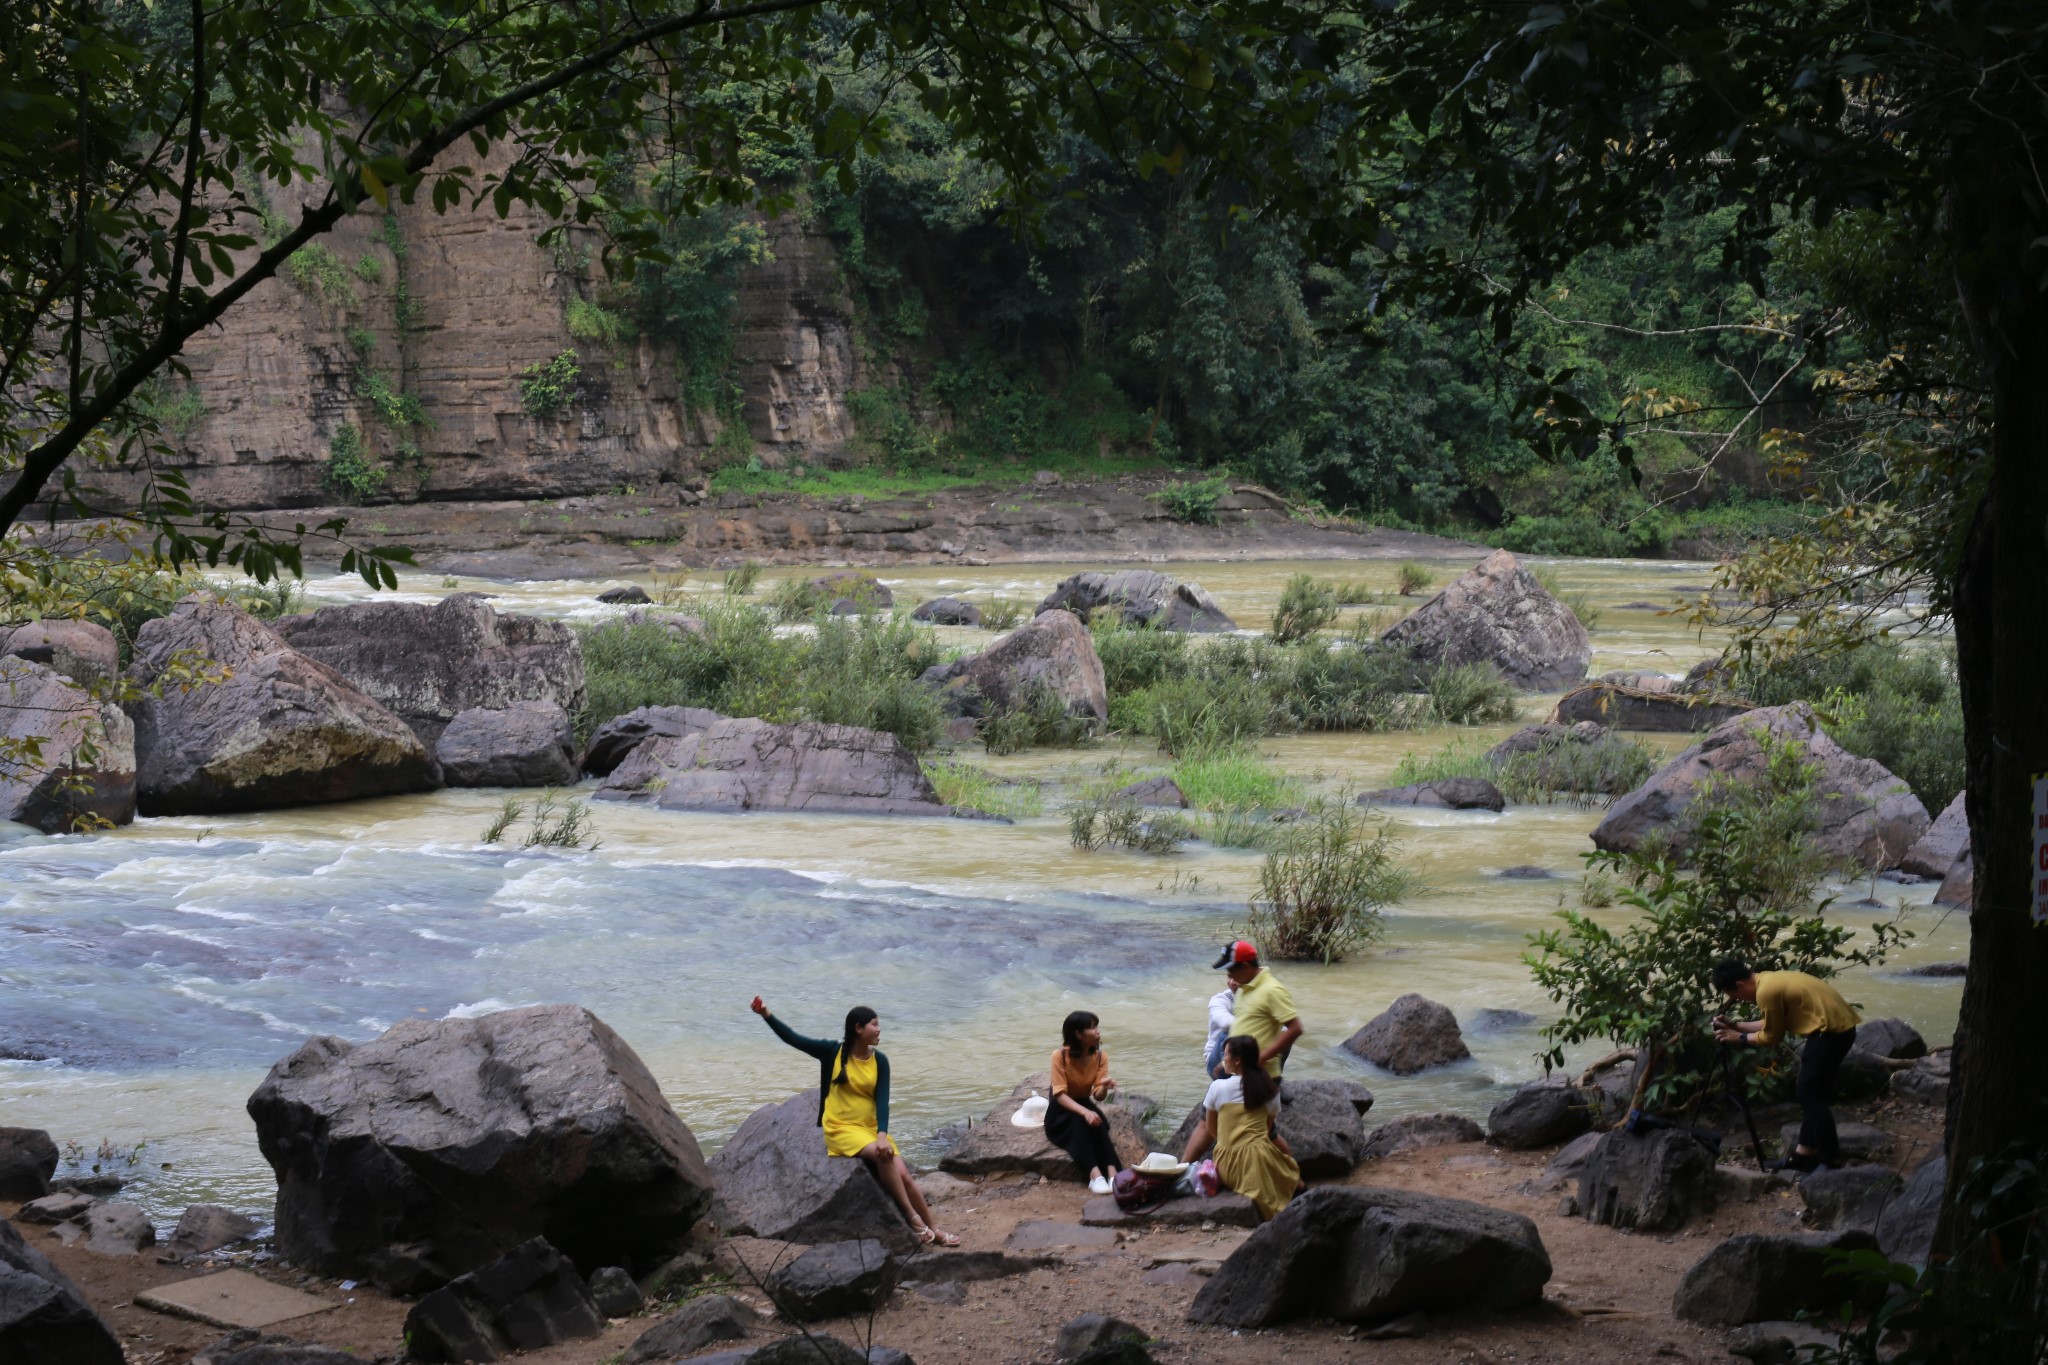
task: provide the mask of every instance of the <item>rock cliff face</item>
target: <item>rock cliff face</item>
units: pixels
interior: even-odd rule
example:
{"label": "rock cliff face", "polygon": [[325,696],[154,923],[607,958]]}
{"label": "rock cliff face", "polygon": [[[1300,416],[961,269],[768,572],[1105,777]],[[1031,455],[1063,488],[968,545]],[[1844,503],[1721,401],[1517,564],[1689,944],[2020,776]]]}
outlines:
{"label": "rock cliff face", "polygon": [[[502,221],[489,207],[435,214],[423,194],[416,205],[394,202],[388,217],[373,205],[337,227],[291,277],[267,281],[185,353],[192,381],[170,381],[163,398],[169,432],[198,502],[217,509],[333,505],[338,492],[322,481],[337,431],[352,426],[384,480],[361,501],[548,498],[694,479],[721,433],[717,417],[690,412],[680,397],[678,364],[670,346],[644,336],[610,345],[571,337],[566,310],[587,286],[596,244],[579,239],[558,252],[537,244],[550,219],[517,207]],[[766,224],[770,257],[738,280],[732,325],[746,428],[769,464],[832,454],[853,434],[844,398],[860,382],[849,290],[832,243],[790,218]],[[518,374],[573,347],[581,369],[572,402],[551,417],[531,417],[522,406]],[[406,425],[379,414],[379,379],[388,393],[415,397],[429,422]],[[116,496],[135,494],[137,479],[111,472],[95,482]],[[273,208],[289,220],[298,210],[279,192]]]}

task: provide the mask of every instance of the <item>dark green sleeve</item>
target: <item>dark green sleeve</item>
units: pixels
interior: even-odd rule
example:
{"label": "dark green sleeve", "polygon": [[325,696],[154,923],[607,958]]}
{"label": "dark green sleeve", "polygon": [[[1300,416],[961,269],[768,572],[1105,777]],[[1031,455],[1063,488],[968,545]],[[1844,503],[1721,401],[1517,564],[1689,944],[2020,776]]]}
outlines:
{"label": "dark green sleeve", "polygon": [[765,1016],[767,1024],[782,1041],[822,1062],[829,1062],[837,1055],[840,1046],[837,1042],[808,1038],[794,1032],[771,1013]]}
{"label": "dark green sleeve", "polygon": [[888,1133],[889,1127],[890,1067],[885,1055],[877,1051],[877,1076],[874,1100],[878,1133]]}

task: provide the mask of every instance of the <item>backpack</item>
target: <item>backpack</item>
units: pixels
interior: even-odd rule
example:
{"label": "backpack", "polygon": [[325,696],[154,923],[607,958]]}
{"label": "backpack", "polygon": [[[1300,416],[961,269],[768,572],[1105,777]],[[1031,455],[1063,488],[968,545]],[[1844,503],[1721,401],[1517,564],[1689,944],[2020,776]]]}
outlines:
{"label": "backpack", "polygon": [[1112,1179],[1112,1195],[1119,1209],[1125,1212],[1136,1212],[1161,1202],[1172,1194],[1178,1177],[1165,1175],[1151,1175],[1127,1168],[1115,1173]]}

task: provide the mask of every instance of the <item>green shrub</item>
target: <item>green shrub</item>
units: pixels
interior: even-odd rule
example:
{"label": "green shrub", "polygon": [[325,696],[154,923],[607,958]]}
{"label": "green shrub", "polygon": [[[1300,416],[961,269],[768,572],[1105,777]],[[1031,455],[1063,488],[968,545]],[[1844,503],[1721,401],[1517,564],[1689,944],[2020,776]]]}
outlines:
{"label": "green shrub", "polygon": [[1283,827],[1261,868],[1259,888],[1250,905],[1245,934],[1272,959],[1334,962],[1376,940],[1383,931],[1383,908],[1420,889],[1416,874],[1396,861],[1398,847],[1389,824],[1371,826],[1346,794],[1314,801],[1303,819]]}
{"label": "green shrub", "polygon": [[1284,826],[1269,815],[1255,810],[1225,809],[1204,814],[1199,823],[1200,836],[1216,848],[1261,850],[1269,848],[1276,842]]}
{"label": "green shrub", "polygon": [[982,614],[981,627],[994,632],[1006,632],[1017,626],[1029,613],[1029,606],[1023,602],[997,595],[990,598],[981,607]]}
{"label": "green shrub", "polygon": [[1051,687],[1041,684],[1032,686],[1006,704],[991,708],[978,724],[977,735],[990,754],[1010,754],[1027,748],[1072,746],[1082,743],[1092,731],[1092,720],[1071,714],[1065,699]]}
{"label": "green shrub", "polygon": [[1790,654],[1737,671],[1737,689],[1766,706],[1804,699],[1813,702],[1829,735],[1850,752],[1878,761],[1908,784],[1932,813],[1941,811],[1964,786],[1963,722],[1952,645],[1904,647],[1888,640],[1826,655]]}
{"label": "green shrub", "polygon": [[[1876,923],[1865,946],[1853,946],[1854,931],[1823,918],[1829,902],[1815,900],[1829,862],[1813,842],[1817,809],[1813,769],[1795,744],[1770,744],[1764,771],[1756,781],[1712,789],[1692,804],[1686,826],[1690,868],[1659,849],[1587,855],[1589,869],[1618,885],[1618,899],[1639,915],[1616,931],[1569,907],[1557,913],[1564,927],[1532,934],[1524,958],[1537,984],[1564,1008],[1559,1020],[1543,1029],[1545,1068],[1561,1064],[1564,1047],[1599,1039],[1639,1048],[1644,1066],[1660,1061],[1650,1093],[1653,1103],[1672,1104],[1693,1100],[1710,1086],[1716,1063],[1705,1023],[1726,1006],[1709,979],[1713,965],[1724,957],[1738,957],[1760,970],[1792,969],[1826,977],[1849,965],[1879,965],[1904,935],[1896,925]],[[1764,1062],[1794,1068],[1787,1039]],[[1745,1066],[1754,1065],[1764,1049],[1741,1049]]]}
{"label": "green shrub", "polygon": [[1092,639],[1103,666],[1107,691],[1112,699],[1187,673],[1189,665],[1190,637],[1184,633],[1125,624],[1112,613],[1098,613],[1089,621]]}
{"label": "green shrub", "polygon": [[568,333],[576,339],[591,341],[606,347],[615,347],[633,336],[632,324],[628,319],[594,302],[578,297],[571,297],[566,304],[565,319]]}
{"label": "green shrub", "polygon": [[1405,754],[1388,779],[1388,786],[1398,787],[1463,778],[1477,778],[1497,782],[1498,770],[1487,758],[1487,747],[1467,740],[1458,740],[1429,755]]}
{"label": "green shrub", "polygon": [[1413,561],[1403,561],[1396,570],[1397,590],[1401,596],[1414,596],[1435,582],[1435,573],[1427,567]]}
{"label": "green shrub", "polygon": [[1254,676],[1222,672],[1204,673],[1163,680],[1125,696],[1111,699],[1111,722],[1119,728],[1150,736],[1169,754],[1186,755],[1234,747],[1278,731],[1283,718],[1268,683]]}
{"label": "green shrub", "polygon": [[1568,739],[1551,739],[1534,750],[1513,754],[1498,764],[1489,759],[1487,747],[1460,740],[1429,756],[1405,755],[1389,779],[1390,785],[1401,786],[1472,776],[1493,782],[1510,802],[1594,805],[1637,788],[1658,765],[1658,754],[1640,740],[1612,734],[1592,745]]}
{"label": "green shrub", "polygon": [[819,615],[830,604],[830,600],[822,590],[812,585],[808,578],[798,576],[778,580],[771,589],[768,605],[776,620],[784,624],[793,624],[808,621]]}
{"label": "green shrub", "polygon": [[[595,838],[588,805],[582,800],[562,800],[558,792],[549,789],[536,799],[531,809],[528,830],[520,842],[521,849],[540,847],[580,848],[595,852],[602,844]],[[528,808],[520,798],[506,797],[500,810],[483,832],[481,842],[492,844],[501,842],[523,816],[528,816]]]}
{"label": "green shrub", "polygon": [[1380,594],[1366,579],[1338,579],[1325,581],[1329,594],[1339,605],[1368,605],[1380,602]]}
{"label": "green shrub", "polygon": [[1288,709],[1295,728],[1310,731],[1380,732],[1426,724],[1430,717],[1428,700],[1410,694],[1416,686],[1415,667],[1404,651],[1372,647],[1358,631],[1348,641],[1325,646],[1311,642],[1294,651],[1285,677]]}
{"label": "green shrub", "polygon": [[1117,849],[1154,854],[1171,853],[1196,834],[1187,818],[1171,812],[1142,808],[1132,801],[1105,796],[1076,802],[1068,807],[1070,839],[1074,847],[1087,851]]}
{"label": "green shrub", "polygon": [[330,452],[323,471],[323,484],[333,492],[350,502],[360,501],[376,492],[386,481],[386,471],[371,463],[365,454],[361,434],[351,423],[337,428],[330,439]]}
{"label": "green shrub", "polygon": [[1444,664],[1425,667],[1419,679],[1420,689],[1427,698],[1430,713],[1438,723],[1449,725],[1480,725],[1506,723],[1516,719],[1517,696],[1512,684],[1490,663],[1465,665]]}
{"label": "green shrub", "polygon": [[1299,783],[1277,772],[1265,759],[1249,748],[1237,747],[1202,751],[1179,758],[1172,767],[1171,777],[1193,807],[1207,811],[1244,811],[1276,808],[1298,804],[1303,794]]}
{"label": "green shrub", "polygon": [[1594,605],[1590,594],[1584,591],[1565,589],[1557,573],[1548,567],[1533,570],[1532,575],[1542,587],[1571,611],[1585,629],[1592,631],[1601,619],[1601,611]]}
{"label": "green shrub", "polygon": [[958,759],[926,757],[923,761],[924,771],[945,804],[1012,819],[1036,817],[1043,812],[1043,790],[1037,782],[1006,782],[985,768]]}
{"label": "green shrub", "polygon": [[563,411],[574,401],[576,385],[582,371],[574,349],[565,349],[549,361],[530,366],[519,372],[518,384],[523,411],[533,417],[549,417]]}
{"label": "green shrub", "polygon": [[1286,584],[1271,621],[1271,638],[1277,643],[1290,643],[1315,635],[1335,622],[1339,613],[1338,599],[1329,586],[1304,573],[1292,576]]}
{"label": "green shrub", "polygon": [[381,283],[383,274],[381,262],[371,253],[366,253],[359,258],[354,268],[355,274],[366,283],[374,284]]}
{"label": "green shrub", "polygon": [[1174,520],[1190,524],[1215,525],[1218,503],[1229,491],[1229,481],[1226,477],[1216,476],[1198,481],[1173,483],[1153,495]]}
{"label": "green shrub", "polygon": [[327,302],[349,307],[355,305],[356,297],[349,270],[332,250],[320,243],[311,243],[292,253],[284,263],[285,274],[290,281],[303,292]]}
{"label": "green shrub", "polygon": [[762,570],[759,564],[748,561],[725,573],[723,581],[723,590],[727,595],[744,597],[753,593],[758,582]]}

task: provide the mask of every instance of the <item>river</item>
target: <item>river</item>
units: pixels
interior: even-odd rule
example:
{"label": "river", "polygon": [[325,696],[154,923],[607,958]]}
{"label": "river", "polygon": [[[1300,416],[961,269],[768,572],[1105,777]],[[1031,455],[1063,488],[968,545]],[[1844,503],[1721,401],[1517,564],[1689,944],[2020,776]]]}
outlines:
{"label": "river", "polygon": [[[709,1151],[754,1108],[811,1083],[812,1064],[775,1041],[745,1007],[760,992],[799,1030],[831,1036],[849,1004],[876,1006],[895,1071],[895,1129],[916,1156],[939,1127],[984,1112],[1020,1078],[1044,1067],[1069,1009],[1098,1011],[1115,1075],[1177,1116],[1199,1096],[1205,1000],[1219,984],[1207,965],[1239,919],[1260,855],[1196,847],[1168,858],[1074,851],[1057,807],[1017,823],[671,814],[599,802],[596,850],[525,852],[478,842],[503,793],[451,792],[235,817],[152,819],[100,836],[16,839],[0,847],[0,1047],[46,1059],[0,1061],[0,1123],[45,1128],[131,1178],[130,1193],[162,1220],[196,1199],[267,1209],[274,1189],[242,1105],[269,1065],[315,1033],[366,1040],[402,1018],[460,1016],[512,1005],[573,1000],[595,1010],[637,1049]],[[1520,960],[1526,937],[1574,895],[1596,810],[1534,805],[1494,814],[1405,810],[1392,818],[1430,890],[1390,911],[1382,945],[1337,965],[1282,965],[1308,1031],[1289,1074],[1358,1077],[1378,1096],[1370,1119],[1447,1108],[1482,1119],[1507,1084],[1531,1075],[1548,1004]],[[1598,608],[1592,669],[1683,669],[1715,648],[1675,617],[1623,604],[1665,601],[1708,582],[1709,566],[1666,562],[1559,561],[1546,567]],[[1937,1043],[1953,1032],[1961,982],[1901,975],[1900,968],[1967,957],[1967,916],[1930,909],[1931,886],[1876,885],[1885,909],[1849,905],[1872,889],[1860,881],[1839,891],[1843,922],[1867,923],[1901,905],[1916,939],[1881,971],[1852,973],[1846,991],[1869,1016],[1900,1015]],[[1473,1061],[1408,1079],[1379,1074],[1341,1050],[1342,1040],[1406,990],[1447,1003],[1464,1023]],[[1489,742],[1514,728],[1277,738],[1262,747],[1313,787],[1380,785],[1401,757],[1463,737]],[[1166,571],[1202,583],[1244,626],[1263,626],[1291,572],[1393,581],[1392,563],[1178,562]],[[880,570],[905,605],[942,591],[1035,600],[1078,564]],[[598,619],[591,582],[508,583],[403,575],[400,594],[429,600],[455,587],[496,593],[500,609]],[[1081,778],[1108,761],[1152,762],[1144,748],[1110,745],[989,760],[1004,775]],[[362,596],[361,584],[340,578],[312,582],[310,606]],[[1554,880],[1501,879],[1503,866],[1547,867]],[[1523,721],[1540,720],[1555,698],[1527,697]],[[1470,563],[1434,564],[1441,585]],[[947,632],[964,644],[985,644],[985,632]]]}

